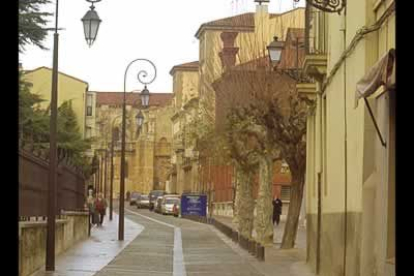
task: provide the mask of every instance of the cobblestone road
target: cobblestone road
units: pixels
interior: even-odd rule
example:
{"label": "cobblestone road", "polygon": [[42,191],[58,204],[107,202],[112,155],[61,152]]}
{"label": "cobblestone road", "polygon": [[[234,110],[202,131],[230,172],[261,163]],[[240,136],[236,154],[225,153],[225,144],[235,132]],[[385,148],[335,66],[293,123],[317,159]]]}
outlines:
{"label": "cobblestone road", "polygon": [[[259,272],[247,261],[236,252],[220,238],[211,226],[183,219],[160,215],[146,210],[137,210],[136,208],[127,206],[126,216],[131,220],[143,226],[144,230],[112,261],[95,276],[107,276],[152,275],[159,276],[170,275],[191,276],[195,275],[228,276],[257,276],[264,275]],[[177,237],[177,228],[181,233],[181,241],[175,241],[174,236]],[[179,251],[173,248],[182,248],[182,257]],[[182,243],[177,246],[177,242]]]}

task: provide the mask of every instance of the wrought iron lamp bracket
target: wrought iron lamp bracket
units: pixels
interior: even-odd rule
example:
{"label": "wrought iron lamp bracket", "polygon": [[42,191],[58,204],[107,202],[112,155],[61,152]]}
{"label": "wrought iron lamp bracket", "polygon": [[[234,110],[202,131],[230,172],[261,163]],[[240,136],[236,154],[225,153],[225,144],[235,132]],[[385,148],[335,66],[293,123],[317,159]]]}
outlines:
{"label": "wrought iron lamp bracket", "polygon": [[289,77],[293,79],[298,83],[311,83],[312,81],[308,76],[304,75],[302,70],[300,69],[275,69],[277,70],[284,74],[288,75]]}
{"label": "wrought iron lamp bracket", "polygon": [[[346,4],[346,0],[306,0],[307,3],[312,6],[318,9],[326,12],[335,13],[340,13],[345,8]],[[298,2],[301,0],[294,0],[294,2]]]}
{"label": "wrought iron lamp bracket", "polygon": [[94,8],[94,3],[97,3],[103,0],[85,0],[90,3],[91,3],[90,9],[91,7],[92,11],[95,7]]}

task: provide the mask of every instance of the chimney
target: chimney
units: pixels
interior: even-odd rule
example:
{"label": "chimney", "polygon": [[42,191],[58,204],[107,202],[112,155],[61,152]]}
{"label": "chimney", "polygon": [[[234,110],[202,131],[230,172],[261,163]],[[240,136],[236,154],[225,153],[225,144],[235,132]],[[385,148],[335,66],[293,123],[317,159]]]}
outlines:
{"label": "chimney", "polygon": [[223,48],[219,55],[222,63],[222,67],[225,71],[226,70],[234,66],[236,62],[236,53],[237,55],[239,49],[238,47],[234,47],[234,43],[236,38],[238,34],[238,32],[222,32],[220,35],[221,39],[223,42]]}
{"label": "chimney", "polygon": [[253,55],[258,57],[263,55],[262,49],[266,49],[267,44],[268,44],[270,36],[273,32],[271,29],[270,18],[268,11],[268,6],[269,0],[254,0],[258,3],[256,6],[256,11],[254,14],[254,18],[255,34],[257,42]]}
{"label": "chimney", "polygon": [[257,2],[259,4],[257,5],[256,6],[256,14],[261,13],[266,13],[267,15],[268,11],[268,7],[267,4],[263,5],[261,4],[264,3],[269,3],[269,0],[256,0],[253,2]]}

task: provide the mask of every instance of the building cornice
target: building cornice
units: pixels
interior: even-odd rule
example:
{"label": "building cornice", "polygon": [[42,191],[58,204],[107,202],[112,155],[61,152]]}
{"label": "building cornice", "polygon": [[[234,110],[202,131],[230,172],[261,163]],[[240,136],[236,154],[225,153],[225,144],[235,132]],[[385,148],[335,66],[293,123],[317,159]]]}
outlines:
{"label": "building cornice", "polygon": [[[89,86],[89,84],[85,81],[72,76],[67,74],[60,71],[57,72],[62,75],[72,79],[76,81],[81,82]],[[51,72],[52,72],[52,69],[48,67],[44,66],[31,70],[25,70],[24,73],[27,74],[34,73],[35,71],[39,71],[41,69],[46,69]]]}

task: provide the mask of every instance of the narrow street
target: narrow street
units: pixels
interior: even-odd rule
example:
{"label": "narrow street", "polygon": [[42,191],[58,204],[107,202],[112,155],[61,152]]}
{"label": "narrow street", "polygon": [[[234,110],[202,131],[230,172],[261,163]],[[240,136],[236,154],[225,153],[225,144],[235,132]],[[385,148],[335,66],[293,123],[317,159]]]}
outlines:
{"label": "narrow street", "polygon": [[212,226],[170,216],[164,216],[145,210],[138,210],[133,206],[127,206],[126,217],[145,228],[121,253],[99,272],[95,276],[134,275],[153,275],[158,276],[167,275],[181,275],[185,276],[198,275],[235,275],[246,276],[263,275],[250,263],[256,261],[249,255],[241,256],[224,242],[219,236],[216,229]]}
{"label": "narrow street", "polygon": [[[121,242],[117,241],[118,227],[118,216],[115,212],[112,221],[106,216],[103,226],[99,227],[94,226],[91,230],[91,237],[81,242],[57,257],[56,272],[46,272],[43,268],[30,276],[140,276],[149,275],[162,276],[166,275],[179,276],[203,275],[222,276],[268,276],[272,275],[295,276],[314,276],[309,271],[304,262],[303,249],[299,248],[288,250],[277,250],[276,246],[266,249],[266,258],[264,262],[259,261],[232,241],[212,225],[195,222],[190,220],[163,215],[151,212],[147,209],[138,209],[134,206],[127,204],[125,215],[125,239]],[[119,210],[116,203],[113,210]]]}
{"label": "narrow street", "polygon": [[[396,195],[398,191],[396,173],[397,110],[396,71],[396,0],[347,1],[343,0],[203,0],[196,1],[18,0],[18,272],[18,276],[283,276],[396,276]],[[137,206],[177,215],[163,215]]]}

